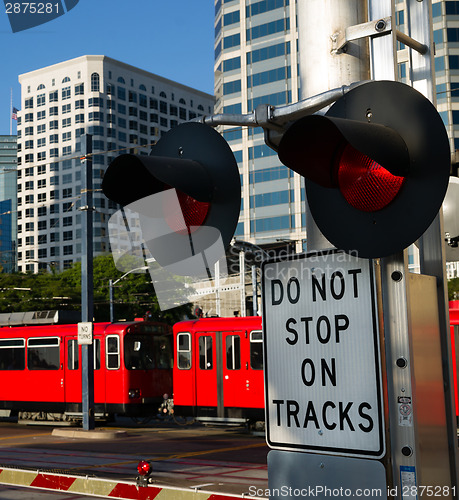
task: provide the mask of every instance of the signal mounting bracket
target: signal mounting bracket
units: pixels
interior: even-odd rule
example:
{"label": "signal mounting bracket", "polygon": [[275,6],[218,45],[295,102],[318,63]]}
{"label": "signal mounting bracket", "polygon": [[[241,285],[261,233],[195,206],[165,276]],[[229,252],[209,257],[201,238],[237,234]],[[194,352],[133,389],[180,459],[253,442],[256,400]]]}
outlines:
{"label": "signal mounting bracket", "polygon": [[[390,34],[393,30],[392,25],[392,20],[391,15],[380,19],[376,21],[372,21],[353,26],[348,27],[343,31],[335,33],[331,38],[332,44],[331,54],[339,54],[345,52],[347,44],[351,41],[369,37],[376,37]],[[394,30],[395,35],[397,40],[402,43],[422,54],[426,54],[428,51],[428,47],[407,35],[397,30]]]}

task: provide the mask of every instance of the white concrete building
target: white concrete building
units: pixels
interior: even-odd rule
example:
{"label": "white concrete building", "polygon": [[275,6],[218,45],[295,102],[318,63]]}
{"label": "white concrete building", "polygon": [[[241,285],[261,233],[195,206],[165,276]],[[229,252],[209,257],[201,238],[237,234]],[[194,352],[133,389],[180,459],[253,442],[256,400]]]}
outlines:
{"label": "white concrete building", "polygon": [[88,55],[19,75],[21,87],[21,110],[18,117],[18,271],[35,271],[49,267],[64,269],[81,258],[81,214],[79,210],[81,189],[81,163],[79,158],[82,134],[88,133],[93,135],[93,171],[95,195],[94,232],[94,255],[109,252],[107,221],[116,208],[99,190],[105,170],[113,158],[135,147],[139,154],[148,154],[151,145],[166,131],[180,123],[201,115],[213,112],[214,98],[210,95],[101,55]]}

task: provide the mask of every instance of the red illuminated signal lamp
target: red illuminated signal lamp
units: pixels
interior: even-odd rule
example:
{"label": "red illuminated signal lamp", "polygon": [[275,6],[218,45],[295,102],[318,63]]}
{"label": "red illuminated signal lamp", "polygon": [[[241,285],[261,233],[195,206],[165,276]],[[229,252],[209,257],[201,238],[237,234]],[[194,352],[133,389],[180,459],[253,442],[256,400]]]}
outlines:
{"label": "red illuminated signal lamp", "polygon": [[355,208],[367,212],[374,212],[382,209],[392,202],[399,192],[405,180],[405,177],[395,175],[367,156],[361,153],[348,144],[344,149],[339,159],[337,167],[338,186],[341,193],[348,203]]}
{"label": "red illuminated signal lamp", "polygon": [[145,460],[140,460],[137,466],[137,470],[140,476],[146,476],[152,473],[152,467],[150,463],[151,462],[149,462]]}
{"label": "red illuminated signal lamp", "polygon": [[438,213],[447,189],[450,167],[449,141],[442,119],[431,102],[413,88],[397,82],[366,82],[355,88],[337,101],[324,116],[314,115],[304,117],[293,123],[281,139],[278,150],[279,158],[287,167],[304,176],[307,201],[316,224],[327,239],[338,248],[350,252],[357,251],[360,257],[374,258],[391,255],[409,246],[423,234]]}

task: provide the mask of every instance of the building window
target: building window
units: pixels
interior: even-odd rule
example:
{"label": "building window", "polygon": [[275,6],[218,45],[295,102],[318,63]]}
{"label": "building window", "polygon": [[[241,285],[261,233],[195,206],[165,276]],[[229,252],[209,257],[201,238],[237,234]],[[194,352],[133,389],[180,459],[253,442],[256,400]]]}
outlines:
{"label": "building window", "polygon": [[54,106],[49,109],[49,116],[58,116],[59,112],[58,111],[58,106]]}
{"label": "building window", "polygon": [[62,90],[62,100],[65,100],[70,98],[71,96],[71,88],[69,85],[68,87],[64,87]]}
{"label": "building window", "polygon": [[98,112],[90,112],[88,118],[88,120],[89,122],[94,121],[98,121],[103,122],[104,120],[104,113]]}
{"label": "building window", "polygon": [[68,127],[72,126],[71,125],[71,118],[69,117],[70,118],[66,118],[62,120],[62,126],[63,128]]}
{"label": "building window", "polygon": [[32,97],[25,100],[25,109],[33,109],[33,97]]}
{"label": "building window", "polygon": [[49,93],[49,102],[57,102],[58,100],[58,90]]}
{"label": "building window", "polygon": [[126,99],[126,89],[123,88],[118,86],[117,89],[117,95],[118,99],[125,101]]}
{"label": "building window", "polygon": [[71,104],[69,103],[70,104],[66,104],[62,105],[62,114],[66,114],[71,112]]}
{"label": "building window", "polygon": [[100,90],[100,78],[98,73],[92,73],[91,76],[91,92],[99,92]]}
{"label": "building window", "polygon": [[46,100],[44,92],[43,94],[39,94],[37,97],[37,107],[40,106],[44,106],[46,104]]}
{"label": "building window", "polygon": [[82,83],[75,86],[75,96],[79,95],[83,95],[84,93],[84,84]]}
{"label": "building window", "polygon": [[104,100],[98,97],[94,98],[90,98],[88,101],[88,107],[104,107]]}

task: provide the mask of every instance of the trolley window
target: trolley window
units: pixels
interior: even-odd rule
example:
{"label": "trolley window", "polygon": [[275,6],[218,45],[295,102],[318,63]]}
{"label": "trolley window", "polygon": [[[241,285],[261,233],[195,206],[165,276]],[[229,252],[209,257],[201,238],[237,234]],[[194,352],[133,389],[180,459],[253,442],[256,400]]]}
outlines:
{"label": "trolley window", "polygon": [[5,339],[0,341],[0,370],[25,370],[25,339]]}
{"label": "trolley window", "polygon": [[68,361],[67,366],[69,370],[77,370],[79,366],[79,354],[78,343],[76,339],[72,339],[68,341],[67,355]]}
{"label": "trolley window", "polygon": [[191,337],[190,333],[179,333],[177,336],[177,363],[179,369],[191,369]]}
{"label": "trolley window", "polygon": [[106,337],[106,363],[107,369],[111,369],[115,370],[120,368],[120,358],[119,339],[119,335],[111,335]]}
{"label": "trolley window", "polygon": [[213,340],[211,336],[199,336],[199,365],[200,369],[207,370],[211,370],[213,367],[213,347],[212,340]]}
{"label": "trolley window", "polygon": [[94,368],[95,370],[99,370],[101,368],[100,357],[100,339],[94,339]]}
{"label": "trolley window", "polygon": [[257,370],[263,370],[263,346],[262,331],[251,331],[250,334],[250,365],[252,369]]}
{"label": "trolley window", "polygon": [[29,370],[58,370],[60,365],[59,338],[55,337],[43,337],[41,338],[29,338],[27,342],[27,366]]}
{"label": "trolley window", "polygon": [[240,335],[228,335],[226,338],[226,351],[227,369],[233,370],[237,370],[241,368],[240,345]]}
{"label": "trolley window", "polygon": [[[70,339],[68,342],[68,370],[77,370],[79,367],[79,347],[78,343],[76,339]],[[93,352],[94,356],[94,369],[96,370],[100,369],[100,339],[94,339],[94,348]]]}
{"label": "trolley window", "polygon": [[124,359],[125,367],[130,370],[150,370],[155,368],[155,352],[153,338],[147,335],[135,335],[131,336],[127,335],[124,339]]}
{"label": "trolley window", "polygon": [[157,369],[173,369],[173,355],[172,336],[153,336],[154,352],[156,353]]}

